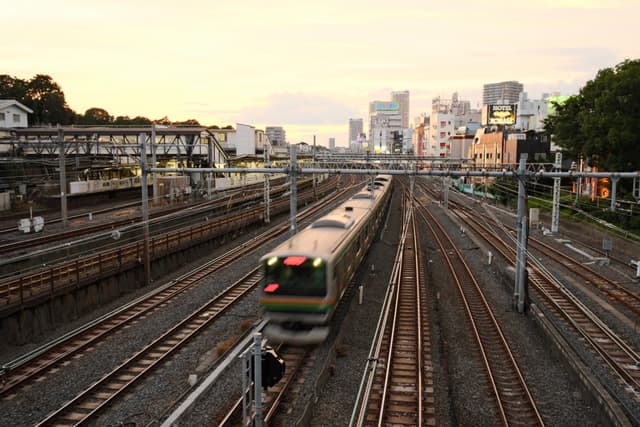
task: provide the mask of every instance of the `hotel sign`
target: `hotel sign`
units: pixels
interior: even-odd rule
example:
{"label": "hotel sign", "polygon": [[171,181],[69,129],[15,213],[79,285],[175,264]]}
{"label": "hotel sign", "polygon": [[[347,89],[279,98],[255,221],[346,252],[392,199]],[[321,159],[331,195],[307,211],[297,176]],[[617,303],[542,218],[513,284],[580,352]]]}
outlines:
{"label": "hotel sign", "polygon": [[516,123],[517,104],[488,104],[488,118],[487,123],[490,125],[512,125]]}

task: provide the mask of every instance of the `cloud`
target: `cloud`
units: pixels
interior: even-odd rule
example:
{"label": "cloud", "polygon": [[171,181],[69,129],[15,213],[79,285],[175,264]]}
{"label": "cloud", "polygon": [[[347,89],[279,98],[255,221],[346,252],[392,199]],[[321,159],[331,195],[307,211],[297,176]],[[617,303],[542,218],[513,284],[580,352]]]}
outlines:
{"label": "cloud", "polygon": [[545,53],[549,57],[556,58],[560,58],[566,65],[570,69],[588,73],[593,72],[603,68],[614,67],[621,59],[616,52],[612,49],[604,47],[580,47],[578,48],[564,48],[548,49]]}
{"label": "cloud", "polygon": [[599,0],[543,0],[542,3],[546,8],[555,9],[612,9],[622,7],[628,4],[630,5],[634,2],[627,0],[605,0],[607,1]]}
{"label": "cloud", "polygon": [[[234,110],[226,108],[208,108],[202,102],[194,101],[187,103],[187,110],[193,113],[210,115],[228,122],[249,123],[262,123],[296,125],[330,125],[343,124],[348,118],[357,116],[357,110],[331,97],[304,93],[280,93],[270,95],[254,104]],[[192,108],[197,105],[201,108]]]}

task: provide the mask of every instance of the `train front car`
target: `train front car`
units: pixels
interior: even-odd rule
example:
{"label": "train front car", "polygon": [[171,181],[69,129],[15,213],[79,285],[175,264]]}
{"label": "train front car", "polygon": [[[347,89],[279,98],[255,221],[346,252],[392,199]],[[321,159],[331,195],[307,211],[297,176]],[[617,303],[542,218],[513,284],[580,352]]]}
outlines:
{"label": "train front car", "polygon": [[335,305],[336,299],[329,296],[328,283],[328,264],[326,259],[313,254],[305,254],[301,252],[291,252],[287,254],[280,251],[263,257],[262,261],[265,275],[261,301],[268,323],[264,331],[265,336],[275,342],[302,345],[318,343],[324,341],[328,335],[330,329],[326,325]]}

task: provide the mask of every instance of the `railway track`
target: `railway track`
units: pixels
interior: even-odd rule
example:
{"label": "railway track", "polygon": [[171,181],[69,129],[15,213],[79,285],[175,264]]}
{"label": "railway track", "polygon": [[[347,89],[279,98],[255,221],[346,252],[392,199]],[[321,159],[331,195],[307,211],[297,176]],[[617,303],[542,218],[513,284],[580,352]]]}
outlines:
{"label": "railway track", "polygon": [[397,253],[390,291],[378,328],[377,337],[368,362],[372,363],[365,374],[350,425],[360,426],[379,425],[436,425],[429,334],[426,312],[424,275],[413,211],[410,207],[406,211],[403,233],[400,246]]}
{"label": "railway track", "polygon": [[[297,396],[300,382],[304,381],[305,376],[315,365],[316,358],[313,350],[308,347],[297,347],[280,345],[276,349],[280,357],[284,359],[286,368],[282,379],[270,389],[262,391],[262,412],[261,417],[264,425],[285,425],[282,419],[286,416],[291,404]],[[218,427],[234,427],[242,424],[243,401],[241,397],[235,399],[226,413],[219,416]]]}
{"label": "railway track", "polygon": [[189,341],[195,337],[211,323],[222,315],[225,311],[259,284],[263,276],[259,266],[221,293],[203,305],[191,315],[172,328],[100,380],[91,386],[43,420],[37,425],[75,425],[88,422],[96,417],[100,411],[147,375],[164,360],[173,355]]}
{"label": "railway track", "polygon": [[[612,280],[581,262],[548,244],[532,236],[528,236],[529,246],[537,249],[550,259],[583,279],[585,284],[595,287],[603,295],[610,300],[619,302],[636,315],[640,317],[640,294],[629,289],[616,281]],[[476,231],[481,235],[490,234],[495,234],[497,230],[490,228],[490,223],[492,227],[497,227],[500,231],[514,235],[516,231],[511,227],[496,221],[496,220],[460,204],[450,201],[456,209],[451,211],[466,223],[472,222]],[[479,215],[485,219],[480,222]],[[431,190],[424,188],[432,194]]]}
{"label": "railway track", "polygon": [[503,425],[543,425],[544,423],[508,343],[480,287],[462,255],[444,230],[426,208],[420,207],[419,212],[434,236],[448,265],[463,302],[477,343],[487,376],[487,381],[495,399],[497,416]]}
{"label": "railway track", "polygon": [[[9,396],[20,388],[34,380],[42,377],[49,371],[63,363],[92,348],[101,340],[139,318],[164,305],[173,298],[199,283],[205,278],[236,260],[254,251],[263,245],[289,231],[289,224],[285,223],[277,226],[241,245],[234,248],[222,256],[208,262],[196,269],[170,283],[170,285],[106,317],[73,335],[56,343],[48,348],[37,350],[32,357],[26,357],[3,366],[0,387],[0,397]],[[298,221],[306,221],[322,209],[323,205],[316,205],[300,213],[298,217]],[[330,203],[340,198],[349,188],[343,190],[332,195],[325,203]]]}
{"label": "railway track", "polygon": [[[49,298],[70,287],[137,266],[142,258],[144,249],[142,241],[135,241],[116,248],[77,258],[72,261],[57,263],[38,270],[16,275],[0,280],[0,305],[14,309],[23,306],[26,301],[42,298]],[[248,209],[224,217],[217,221],[208,221],[153,237],[149,243],[151,259],[170,253],[184,246],[189,246],[225,233],[234,232],[251,223],[262,219],[262,208],[258,208]],[[273,212],[288,210],[289,200],[281,200],[273,204]],[[323,183],[325,193],[335,188],[335,184]],[[308,189],[305,196],[308,202],[313,198],[312,191]]]}
{"label": "railway track", "polygon": [[[80,213],[68,215],[67,220],[73,220],[86,218],[90,212],[93,217],[109,214],[128,208],[140,208],[141,203],[139,195],[138,199],[130,202],[104,208],[99,208]],[[213,203],[218,200],[225,199],[244,192],[256,190],[261,191],[264,184],[253,184],[245,186],[240,189],[233,189],[216,192],[221,197],[216,197],[215,199],[191,204],[187,207],[193,208]],[[61,216],[55,214],[56,211],[51,209],[37,216],[44,216],[46,224],[49,225],[62,222]],[[8,234],[14,234],[16,231],[15,223],[19,218],[17,216],[10,227],[6,227],[6,221],[0,221],[0,236]],[[167,214],[184,208],[184,205],[179,207],[162,209],[161,215]],[[283,184],[285,180],[284,178],[271,179],[272,188]],[[5,244],[0,244],[0,253],[6,253]],[[139,214],[138,217],[129,219],[132,221],[141,221]],[[26,243],[30,246],[37,246],[39,243]],[[29,242],[32,240],[37,241],[37,239],[26,239],[22,242]],[[276,194],[286,191],[282,189],[276,190]],[[66,234],[60,233],[64,236]]]}
{"label": "railway track", "polygon": [[[136,214],[125,219],[92,225],[87,225],[76,228],[26,239],[0,243],[0,254],[7,254],[18,251],[22,253],[27,249],[52,243],[65,241],[72,238],[102,231],[115,229],[142,222],[142,217],[138,211]],[[230,207],[244,204],[251,201],[262,200],[263,194],[254,189],[250,192],[246,190],[238,190],[214,199],[188,205],[182,205],[163,209],[155,212],[151,212],[149,216],[151,220],[165,219],[169,216],[178,212],[189,212],[192,216],[204,212],[209,213],[213,211],[228,211]],[[121,210],[125,207],[132,208],[140,208],[140,202],[136,202],[91,212],[95,215],[112,213]],[[68,220],[87,218],[87,213],[69,216]],[[272,194],[281,194],[285,191],[284,187],[273,187]],[[16,232],[15,228],[0,230],[0,233]],[[59,219],[51,222],[61,222]]]}
{"label": "railway track", "polygon": [[[616,301],[622,304],[637,316],[640,316],[640,294],[630,290],[616,281],[612,280],[581,262],[548,244],[533,237],[529,236],[528,241],[530,246],[540,251],[542,254],[578,276],[584,279],[584,283],[596,288],[599,292],[612,301]],[[484,233],[495,233],[495,230],[489,228],[487,224],[479,221],[478,218],[466,215],[465,222],[474,222],[476,230],[484,230]],[[505,226],[492,221],[493,225],[503,228]],[[515,231],[508,229],[513,235]]]}
{"label": "railway track", "polygon": [[[631,259],[626,259],[611,253],[607,253],[600,248],[596,247],[592,244],[585,241],[585,236],[581,236],[569,229],[565,228],[562,232],[562,234],[570,236],[573,240],[586,249],[603,257],[607,257],[609,261],[610,261],[625,269],[628,274],[635,275],[637,268],[630,263]],[[451,200],[451,194],[454,194],[458,196],[475,202],[477,199],[460,192],[455,192],[451,191],[450,196],[449,203],[457,208],[465,210],[471,210],[468,205]],[[429,188],[424,181],[420,181],[422,187],[436,199],[440,196],[434,188]],[[619,238],[626,240],[630,243],[637,243],[637,241],[629,239],[625,237],[617,236]]]}
{"label": "railway track", "polygon": [[[529,295],[564,325],[580,341],[585,343],[586,347],[601,365],[607,367],[609,371],[623,385],[624,392],[629,394],[631,400],[640,405],[640,354],[615,333],[596,315],[589,310],[585,305],[560,283],[537,265],[530,262],[528,266],[531,270],[528,276],[531,285]],[[478,228],[474,221],[465,221],[467,225],[490,244],[511,264],[515,264],[515,250],[494,233],[487,233],[485,229]],[[461,218],[468,217],[464,214]]]}

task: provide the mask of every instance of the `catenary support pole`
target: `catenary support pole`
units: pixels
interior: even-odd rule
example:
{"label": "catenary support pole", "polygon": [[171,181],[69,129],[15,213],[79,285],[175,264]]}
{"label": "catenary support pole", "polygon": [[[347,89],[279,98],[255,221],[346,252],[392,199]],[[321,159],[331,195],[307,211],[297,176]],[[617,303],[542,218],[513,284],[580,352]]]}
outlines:
{"label": "catenary support pole", "polygon": [[58,124],[57,132],[57,136],[59,147],[59,174],[60,196],[61,216],[63,229],[67,228],[68,215],[67,213],[66,170],[65,144],[64,139],[64,130]]}
{"label": "catenary support pole", "polygon": [[[152,167],[157,167],[156,150],[156,131],[155,124],[152,124],[151,131],[151,138],[150,142],[151,146],[152,162]],[[153,201],[154,207],[158,202],[158,174],[154,172],[153,175],[153,189],[152,187],[153,195]]]}
{"label": "catenary support pole", "polygon": [[[206,138],[207,146],[207,162],[209,168],[213,168],[214,164],[213,155],[213,143],[211,137],[207,136]],[[207,198],[210,200],[212,196],[212,181],[214,178],[214,172],[207,172]]]}
{"label": "catenary support pole", "polygon": [[449,180],[450,180],[449,176],[445,176],[443,180],[444,181],[443,186],[444,184],[444,209],[448,209],[449,191]]}
{"label": "catenary support pole", "polygon": [[526,165],[527,153],[521,154],[518,172],[518,194],[517,217],[517,246],[516,269],[516,280],[514,292],[514,305],[521,314],[525,311],[526,301],[525,302],[526,294],[526,279],[525,275],[526,263],[527,239],[526,235],[527,219],[526,214],[527,206],[525,180],[526,174]]}
{"label": "catenary support pole", "polygon": [[[315,162],[316,156],[316,135],[313,135],[313,145],[312,158],[312,162],[314,169],[316,166]],[[312,176],[313,194],[314,200],[317,200],[316,185],[317,187],[316,180],[316,175],[315,172]]]}
{"label": "catenary support pole", "polygon": [[139,133],[138,142],[140,146],[140,156],[142,176],[141,177],[142,208],[143,220],[143,254],[144,276],[145,286],[149,285],[151,281],[150,251],[149,248],[149,219],[148,196],[148,177],[147,162],[146,139],[146,135],[143,133]]}
{"label": "catenary support pole", "polygon": [[[558,177],[554,178],[552,209],[551,225],[551,229],[552,233],[557,233],[559,229],[559,211],[560,197],[561,179]],[[558,171],[561,170],[562,157],[562,153],[556,153],[555,157],[554,170]]]}
{"label": "catenary support pole", "polygon": [[[270,194],[270,174],[264,174],[264,194],[265,214],[264,223],[270,223],[270,201],[271,203]],[[270,155],[269,153],[270,145],[265,143],[264,148],[264,165],[266,168],[270,167]]]}
{"label": "catenary support pole", "polygon": [[254,358],[254,393],[255,415],[254,423],[255,427],[259,427],[263,426],[262,411],[262,336],[261,332],[254,334],[254,350],[253,354]]}
{"label": "catenary support pole", "polygon": [[296,183],[297,165],[295,148],[295,144],[291,144],[290,149],[290,166],[289,170],[290,178],[290,234],[291,236],[295,235],[297,231],[296,226],[297,204],[297,181]]}
{"label": "catenary support pole", "polygon": [[611,198],[611,202],[610,211],[613,212],[615,211],[616,202],[617,194],[617,183],[619,179],[618,177],[611,177],[612,187]]}

